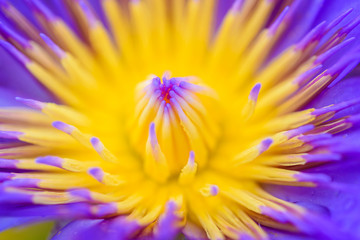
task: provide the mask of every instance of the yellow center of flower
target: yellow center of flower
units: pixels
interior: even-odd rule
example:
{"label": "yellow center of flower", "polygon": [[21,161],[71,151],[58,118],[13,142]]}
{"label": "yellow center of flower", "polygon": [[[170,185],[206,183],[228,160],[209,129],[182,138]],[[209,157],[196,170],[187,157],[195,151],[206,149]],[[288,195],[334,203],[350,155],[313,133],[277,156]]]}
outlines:
{"label": "yellow center of flower", "polygon": [[196,157],[196,163],[200,168],[204,167],[208,160],[217,143],[219,135],[219,122],[217,112],[209,112],[218,105],[215,92],[195,78],[186,77],[180,78],[170,78],[166,75],[161,79],[158,77],[153,77],[146,81],[139,83],[136,89],[136,105],[133,119],[131,119],[129,135],[132,145],[145,162],[145,171],[156,180],[164,181],[171,175],[175,174],[179,175],[182,168],[187,164],[190,152],[193,151]]}

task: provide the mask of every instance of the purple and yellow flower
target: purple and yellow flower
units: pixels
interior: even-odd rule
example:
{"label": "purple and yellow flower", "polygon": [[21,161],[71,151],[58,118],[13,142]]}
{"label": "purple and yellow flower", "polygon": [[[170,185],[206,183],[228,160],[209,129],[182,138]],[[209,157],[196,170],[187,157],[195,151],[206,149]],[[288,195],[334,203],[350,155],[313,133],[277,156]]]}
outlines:
{"label": "purple and yellow flower", "polygon": [[[225,1],[207,0],[135,0],[127,1],[107,0],[11,1],[1,0],[0,5],[2,14],[0,46],[18,61],[1,68],[16,81],[4,78],[0,112],[0,214],[5,220],[0,229],[26,223],[51,220],[59,223],[52,239],[174,239],[184,237],[188,239],[262,239],[303,236],[313,239],[359,239],[359,230],[350,231],[360,220],[346,211],[342,214],[340,204],[346,204],[347,208],[355,210],[359,168],[356,162],[359,147],[356,126],[360,120],[358,78],[341,80],[360,63],[360,49],[356,36],[360,18],[356,1],[248,0]],[[26,75],[25,68],[43,88],[36,87]],[[342,201],[339,196],[355,196]]]}

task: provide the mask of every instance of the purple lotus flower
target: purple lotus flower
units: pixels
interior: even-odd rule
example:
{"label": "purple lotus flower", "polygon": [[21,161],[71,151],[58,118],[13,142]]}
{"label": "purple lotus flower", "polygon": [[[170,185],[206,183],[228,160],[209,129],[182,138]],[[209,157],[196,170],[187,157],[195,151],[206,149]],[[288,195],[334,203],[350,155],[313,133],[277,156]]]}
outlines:
{"label": "purple lotus flower", "polygon": [[360,6],[359,1],[319,0],[237,0],[233,1],[199,0],[52,0],[2,1],[0,30],[2,53],[0,100],[0,230],[25,224],[44,221],[56,221],[52,239],[348,239],[360,239],[358,195],[360,135],[357,126],[360,120],[359,68],[360,54],[359,40]]}

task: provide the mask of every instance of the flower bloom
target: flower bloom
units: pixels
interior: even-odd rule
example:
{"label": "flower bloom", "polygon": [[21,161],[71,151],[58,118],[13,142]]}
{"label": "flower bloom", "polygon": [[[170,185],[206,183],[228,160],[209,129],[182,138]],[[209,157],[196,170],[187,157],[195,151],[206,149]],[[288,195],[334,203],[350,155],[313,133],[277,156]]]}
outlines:
{"label": "flower bloom", "polygon": [[302,9],[300,0],[285,6],[287,1],[263,0],[235,0],[224,16],[218,16],[218,8],[225,4],[210,0],[135,0],[129,1],[101,0],[101,9],[94,10],[87,1],[77,0],[51,1],[55,6],[40,0],[30,0],[26,3],[32,13],[32,17],[26,15],[9,2],[0,0],[0,7],[8,22],[0,24],[1,45],[21,63],[51,95],[50,101],[17,97],[19,105],[0,108],[0,169],[0,215],[13,219],[13,224],[47,220],[68,221],[55,235],[54,239],[174,239],[181,234],[190,239],[269,239],[268,228],[296,232],[323,239],[351,239],[353,235],[344,232],[325,216],[304,206],[274,196],[263,184],[307,187],[341,188],[325,173],[309,173],[304,170],[320,165],[343,160],[344,156],[356,150],[347,145],[342,134],[360,121],[359,114],[339,116],[337,112],[349,110],[360,102],[358,97],[319,108],[309,107],[309,102],[348,73],[360,60],[354,37],[347,36],[360,24],[360,18],[354,18],[349,9],[333,20],[321,22],[304,34],[300,34],[298,15]]}

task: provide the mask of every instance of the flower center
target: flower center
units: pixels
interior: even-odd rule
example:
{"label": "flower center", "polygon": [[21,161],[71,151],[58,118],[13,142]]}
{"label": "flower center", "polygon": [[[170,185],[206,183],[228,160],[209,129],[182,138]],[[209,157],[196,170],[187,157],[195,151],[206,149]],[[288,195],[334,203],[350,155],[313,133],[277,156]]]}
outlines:
{"label": "flower center", "polygon": [[[132,147],[145,159],[145,170],[149,175],[153,175],[154,168],[162,169],[164,176],[160,179],[165,180],[172,175],[178,175],[188,162],[190,152],[194,153],[195,161],[200,168],[204,167],[211,152],[215,147],[220,133],[219,126],[219,121],[216,113],[208,111],[209,107],[213,108],[218,102],[216,98],[216,93],[210,88],[202,84],[200,80],[193,77],[170,78],[167,73],[161,78],[154,76],[138,84],[135,91],[136,105],[133,118],[130,124],[131,138]],[[153,162],[154,166],[149,167],[149,162]],[[159,164],[164,166],[159,168]]]}

